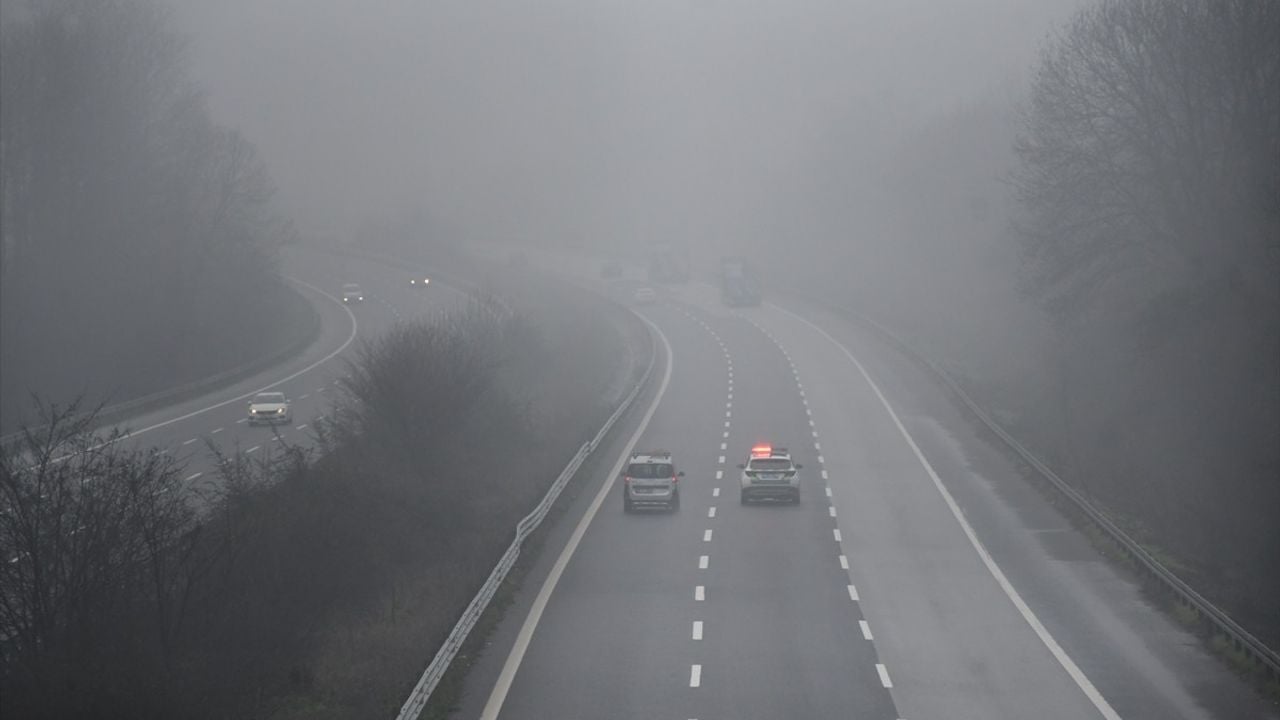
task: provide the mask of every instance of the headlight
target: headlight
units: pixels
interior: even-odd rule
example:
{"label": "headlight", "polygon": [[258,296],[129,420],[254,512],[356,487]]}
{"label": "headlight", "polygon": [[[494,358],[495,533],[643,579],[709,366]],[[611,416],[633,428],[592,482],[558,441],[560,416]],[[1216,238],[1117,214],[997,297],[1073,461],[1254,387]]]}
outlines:
{"label": "headlight", "polygon": [[284,414],[286,411],[286,409],[284,408],[280,408],[277,410],[277,414]]}

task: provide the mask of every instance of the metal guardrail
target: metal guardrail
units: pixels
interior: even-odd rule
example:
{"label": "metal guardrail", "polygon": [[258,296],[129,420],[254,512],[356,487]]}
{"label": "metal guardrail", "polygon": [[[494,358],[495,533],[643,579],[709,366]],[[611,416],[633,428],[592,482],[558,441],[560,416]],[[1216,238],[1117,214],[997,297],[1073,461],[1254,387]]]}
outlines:
{"label": "metal guardrail", "polygon": [[397,720],[417,720],[453,660],[518,558],[524,541],[537,529],[567,484],[648,384],[656,361],[656,354],[651,347],[649,362],[642,376],[592,439],[580,448],[554,482],[537,506],[517,524],[514,539],[456,624],[420,678],[397,716]]}
{"label": "metal guardrail", "polygon": [[1193,610],[1219,634],[1227,639],[1235,651],[1261,665],[1270,679],[1280,681],[1280,654],[1246,630],[1161,563],[1112,521],[1069,483],[1065,481],[993,419],[959,384],[954,378],[933,360],[878,322],[856,311],[817,301],[822,305],[849,316],[871,329],[908,355],[924,365],[944,383],[980,421],[1045,478],[1057,490],[1130,557],[1147,577],[1161,585],[1181,604]]}
{"label": "metal guardrail", "polygon": [[[118,423],[134,415],[215,390],[250,376],[288,359],[304,351],[319,335],[321,323],[319,315],[311,305],[304,300],[311,321],[308,330],[296,341],[276,352],[204,378],[178,386],[100,408],[96,413],[97,426],[101,427]],[[0,447],[8,446],[25,435],[22,429],[0,436]],[[34,432],[46,426],[28,428]]]}

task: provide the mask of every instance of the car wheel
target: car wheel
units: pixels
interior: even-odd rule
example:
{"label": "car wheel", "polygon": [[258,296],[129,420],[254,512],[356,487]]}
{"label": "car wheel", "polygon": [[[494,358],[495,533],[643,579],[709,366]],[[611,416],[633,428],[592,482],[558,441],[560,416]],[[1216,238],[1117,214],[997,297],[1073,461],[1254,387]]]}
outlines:
{"label": "car wheel", "polygon": [[678,492],[673,492],[673,496],[669,506],[669,509],[673,512],[678,511],[680,507],[680,497]]}

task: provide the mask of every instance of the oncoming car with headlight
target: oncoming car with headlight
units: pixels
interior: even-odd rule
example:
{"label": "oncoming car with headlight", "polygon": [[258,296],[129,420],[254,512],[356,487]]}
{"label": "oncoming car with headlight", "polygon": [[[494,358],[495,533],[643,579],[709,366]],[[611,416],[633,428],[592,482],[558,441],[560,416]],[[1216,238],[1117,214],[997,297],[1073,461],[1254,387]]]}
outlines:
{"label": "oncoming car with headlight", "polygon": [[737,466],[742,469],[740,498],[742,505],[757,499],[771,499],[784,500],[794,504],[800,501],[800,485],[798,471],[802,466],[793,462],[790,453],[786,448],[776,447],[766,444],[752,446],[747,462]]}
{"label": "oncoming car with headlight", "polygon": [[262,392],[255,395],[249,403],[248,425],[269,424],[292,424],[292,416],[290,403],[283,392]]}
{"label": "oncoming car with headlight", "polygon": [[342,301],[345,303],[362,303],[364,300],[364,294],[358,284],[352,283],[343,284],[342,291]]}
{"label": "oncoming car with headlight", "polygon": [[412,276],[410,281],[411,287],[424,289],[431,283],[430,278],[425,275]]}

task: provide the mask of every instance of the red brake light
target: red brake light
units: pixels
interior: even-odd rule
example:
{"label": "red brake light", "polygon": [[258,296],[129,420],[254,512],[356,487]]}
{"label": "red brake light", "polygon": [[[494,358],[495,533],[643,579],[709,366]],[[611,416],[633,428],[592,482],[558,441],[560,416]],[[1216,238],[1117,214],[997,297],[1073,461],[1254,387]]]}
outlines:
{"label": "red brake light", "polygon": [[769,457],[772,453],[772,447],[769,445],[757,445],[752,447],[751,452],[752,457]]}

